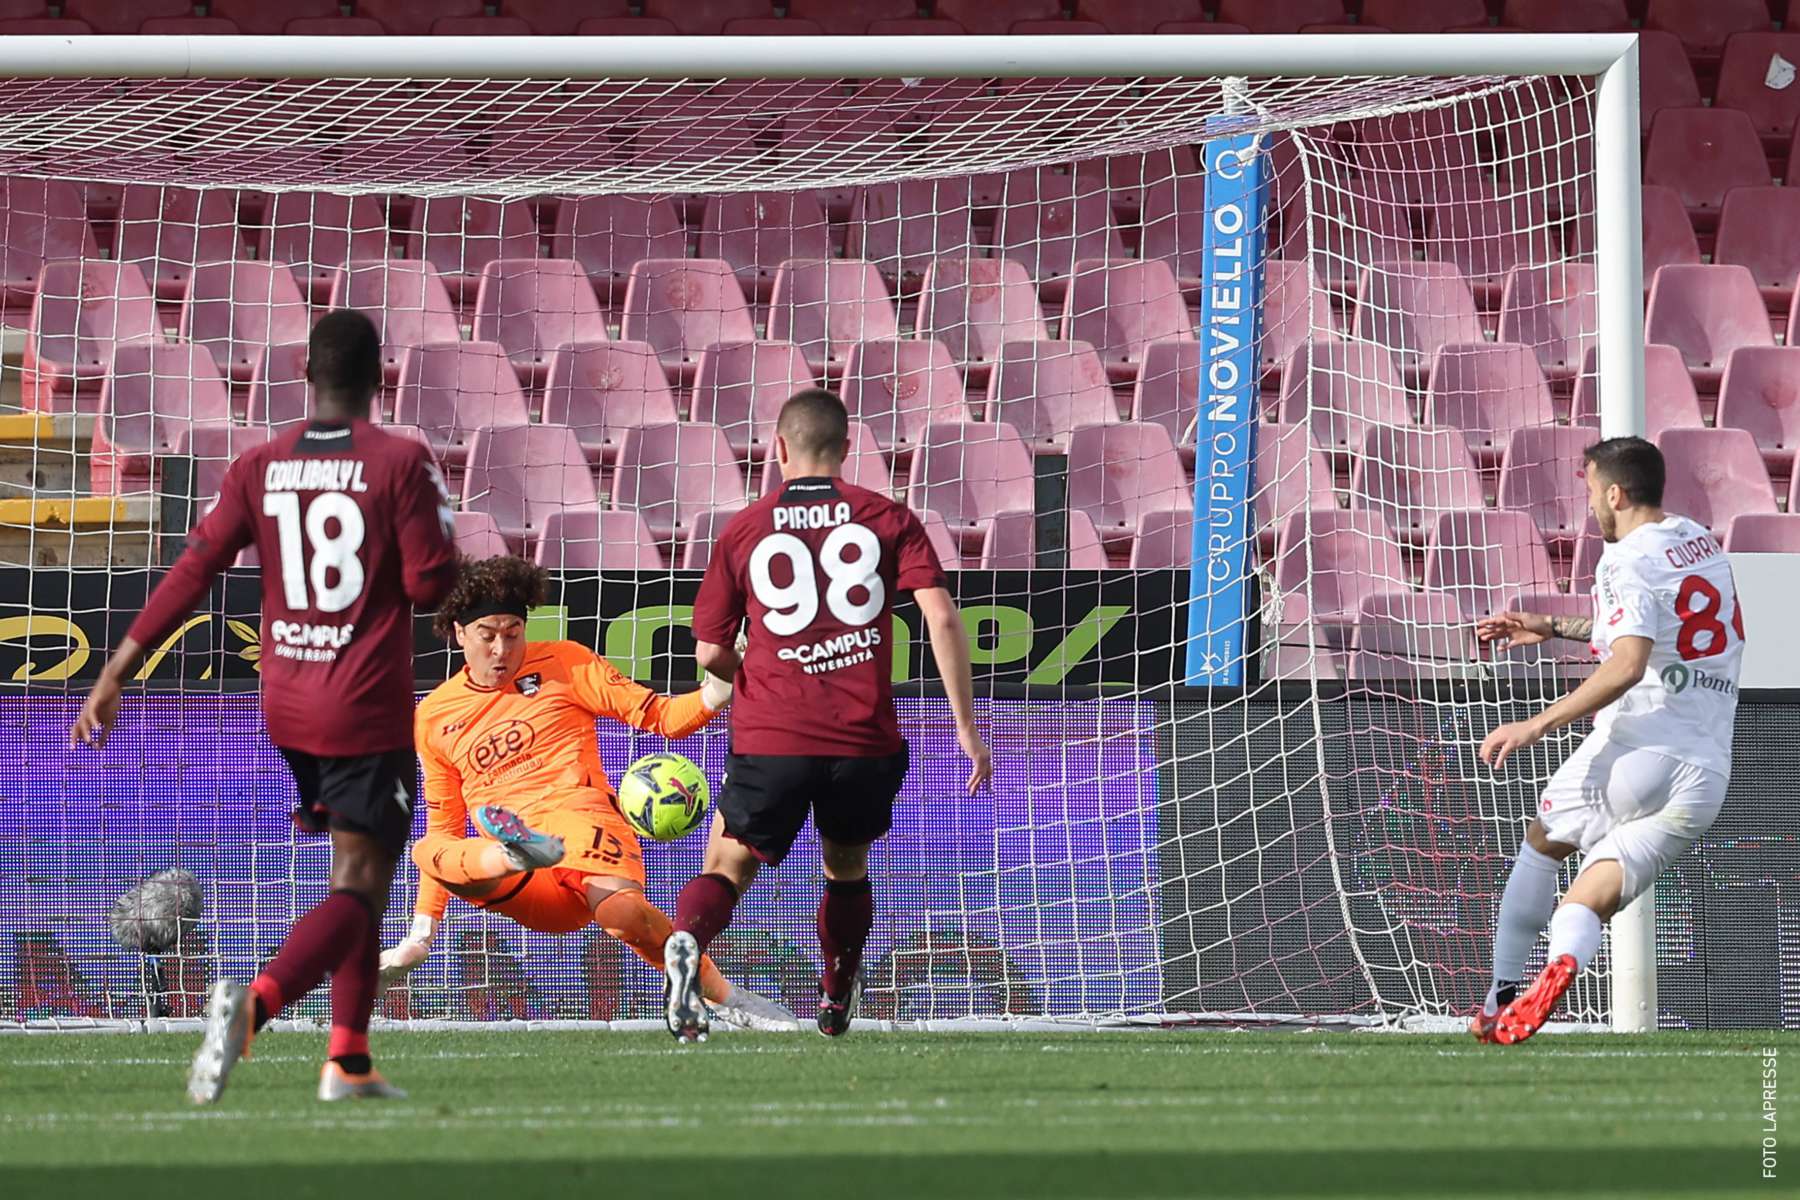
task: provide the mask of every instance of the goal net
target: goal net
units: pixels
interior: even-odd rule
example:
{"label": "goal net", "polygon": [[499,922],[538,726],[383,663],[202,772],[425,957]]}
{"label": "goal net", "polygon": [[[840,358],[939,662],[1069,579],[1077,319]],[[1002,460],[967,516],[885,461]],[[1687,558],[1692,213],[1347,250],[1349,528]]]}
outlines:
{"label": "goal net", "polygon": [[[1005,1017],[1382,1023],[1463,1012],[1483,994],[1498,894],[1542,784],[1573,742],[1554,737],[1497,775],[1475,760],[1482,735],[1583,669],[1577,658],[1478,651],[1473,618],[1513,605],[1585,613],[1593,556],[1575,465],[1598,424],[1594,78],[1498,74],[1429,76],[680,79],[8,79],[0,82],[5,281],[0,724],[14,748],[0,772],[0,1021],[58,1024],[196,1014],[211,978],[250,976],[327,884],[327,847],[291,831],[292,788],[256,707],[259,582],[249,557],[147,662],[104,753],[63,749],[81,695],[238,453],[305,418],[304,339],[326,306],[363,308],[382,326],[387,377],[378,419],[432,447],[450,478],[465,553],[534,556],[556,580],[532,635],[578,641],[660,690],[693,686],[690,610],[713,537],[732,512],[773,485],[772,414],[801,385],[837,389],[855,420],[847,477],[902,499],[925,519],[967,621],[996,781],[972,799],[920,619],[904,604],[887,631],[913,772],[872,863],[879,915],[865,963],[864,1015],[903,1022]],[[391,1019],[621,1020],[654,1015],[660,978],[599,930],[540,935],[455,901],[431,959],[381,1002]],[[725,975],[809,1013],[816,979],[817,848],[809,830],[784,867],[763,874],[714,950]],[[179,866],[201,881],[205,913],[153,961],[110,941],[108,907],[142,877]],[[701,861],[701,837],[646,848],[650,896],[666,909]],[[599,747],[612,778],[662,739],[603,722]],[[673,746],[720,778],[725,721]],[[1605,1020],[1605,954],[1574,994],[1576,1020]],[[420,624],[421,691],[461,666]],[[402,936],[418,876],[405,862],[385,942]]]}

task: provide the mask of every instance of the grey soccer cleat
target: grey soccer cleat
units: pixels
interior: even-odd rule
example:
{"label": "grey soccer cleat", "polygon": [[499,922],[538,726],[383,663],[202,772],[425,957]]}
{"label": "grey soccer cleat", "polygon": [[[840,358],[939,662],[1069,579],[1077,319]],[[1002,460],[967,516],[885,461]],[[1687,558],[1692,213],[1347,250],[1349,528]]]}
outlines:
{"label": "grey soccer cleat", "polygon": [[405,1091],[388,1083],[380,1074],[372,1069],[367,1074],[351,1075],[336,1062],[328,1061],[322,1070],[318,1092],[319,1101],[331,1102],[353,1099],[380,1099],[403,1100],[408,1097]]}
{"label": "grey soccer cleat", "polygon": [[666,1017],[669,1030],[681,1043],[704,1042],[707,1038],[710,1024],[708,1009],[701,995],[699,983],[701,952],[692,933],[677,930],[666,941],[664,951]]}
{"label": "grey soccer cleat", "polygon": [[748,1030],[768,1032],[796,1032],[802,1027],[795,1014],[779,1003],[746,988],[734,985],[729,995],[722,1003],[710,1004],[711,1015],[729,1025]]}
{"label": "grey soccer cleat", "polygon": [[187,1081],[188,1096],[196,1104],[209,1104],[217,1101],[225,1088],[230,1072],[240,1059],[247,1056],[254,1033],[254,1002],[247,986],[228,980],[220,980],[214,983],[209,996],[202,1043],[195,1055]]}

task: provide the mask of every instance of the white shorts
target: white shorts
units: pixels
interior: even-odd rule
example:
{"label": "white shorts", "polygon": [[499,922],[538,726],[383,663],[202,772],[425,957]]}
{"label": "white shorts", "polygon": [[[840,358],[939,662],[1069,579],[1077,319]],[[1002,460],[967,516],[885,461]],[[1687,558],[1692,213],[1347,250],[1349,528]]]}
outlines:
{"label": "white shorts", "polygon": [[1619,862],[1623,875],[1622,909],[1646,889],[1664,869],[1712,825],[1723,802],[1729,781],[1725,775],[1651,751],[1631,747],[1591,736],[1560,767],[1542,793],[1538,817],[1550,841],[1579,847],[1584,864],[1608,859]]}

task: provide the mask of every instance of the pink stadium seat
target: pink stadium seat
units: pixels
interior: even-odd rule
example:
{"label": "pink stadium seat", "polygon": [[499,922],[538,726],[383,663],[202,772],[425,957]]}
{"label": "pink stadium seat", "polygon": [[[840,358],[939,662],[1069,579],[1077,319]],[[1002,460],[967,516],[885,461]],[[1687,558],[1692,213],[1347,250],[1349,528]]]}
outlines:
{"label": "pink stadium seat", "polygon": [[697,422],[634,427],[625,431],[612,480],[612,508],[639,511],[658,540],[685,537],[695,517],[709,509],[742,507],[746,502],[745,482],[723,431],[715,425]]}
{"label": "pink stadium seat", "polygon": [[1006,33],[1014,22],[1025,20],[1054,20],[1063,16],[1061,0],[936,0],[935,12],[938,17],[957,21],[969,34],[988,35]]}
{"label": "pink stadium seat", "polygon": [[237,223],[237,194],[222,190],[199,191],[148,184],[130,184],[124,188],[119,211],[115,251],[116,259],[137,264],[161,301],[178,300],[185,294],[189,275],[196,263],[233,261],[240,256]]}
{"label": "pink stadium seat", "polygon": [[701,259],[720,259],[730,264],[743,284],[754,287],[765,296],[780,265],[790,259],[830,259],[832,251],[826,215],[817,198],[810,193],[740,192],[708,198],[698,245]]}
{"label": "pink stadium seat", "polygon": [[1734,188],[1769,186],[1772,178],[1759,135],[1748,115],[1734,110],[1715,108],[1668,109],[1660,111],[1653,122],[1644,157],[1643,176],[1645,183],[1672,186],[1695,221],[1714,220],[1727,192]]}
{"label": "pink stadium seat", "polygon": [[960,423],[928,426],[910,465],[907,504],[916,511],[937,511],[966,553],[979,545],[989,520],[1001,511],[1032,511],[1034,507],[1034,470],[1030,452],[1013,427],[1003,424]]}
{"label": "pink stadium seat", "polygon": [[934,340],[889,340],[859,342],[851,346],[839,392],[852,419],[864,423],[882,450],[909,454],[928,425],[967,421],[969,416],[963,384],[947,347]]}
{"label": "pink stadium seat", "polygon": [[305,377],[308,349],[306,342],[281,342],[269,346],[259,354],[252,367],[247,404],[247,421],[254,426],[279,427],[308,420],[311,408],[310,390]]}
{"label": "pink stadium seat", "polygon": [[[862,423],[853,420],[848,423],[847,438],[850,448],[842,468],[842,476],[847,482],[886,495],[893,495],[893,477],[886,460],[872,433]],[[771,453],[762,460],[760,494],[767,495],[776,490],[782,482],[777,456]]]}
{"label": "pink stadium seat", "polygon": [[[1200,176],[1199,161],[1192,148],[1186,145],[1178,145],[1167,149],[1140,153],[1128,153],[1081,160],[1074,165],[1078,189],[1100,185],[1106,188],[1115,216],[1122,225],[1138,224],[1142,213],[1146,193],[1153,188],[1167,188],[1178,180]],[[1140,253],[1139,258],[1160,257],[1150,253]]]}
{"label": "pink stadium seat", "polygon": [[1568,379],[1575,374],[1587,349],[1596,344],[1598,331],[1597,288],[1591,263],[1559,263],[1546,266],[1519,266],[1508,274],[1500,302],[1499,341],[1530,346],[1545,374],[1554,379]]}
{"label": "pink stadium seat", "polygon": [[85,21],[63,18],[45,18],[0,19],[0,36],[76,36],[89,35],[95,32]]}
{"label": "pink stadium seat", "polygon": [[865,31],[870,36],[965,36],[969,32],[958,22],[942,18],[878,19],[869,22]]}
{"label": "pink stadium seat", "polygon": [[1135,537],[1144,513],[1163,510],[1192,511],[1193,491],[1166,431],[1154,423],[1116,423],[1080,426],[1070,434],[1068,452],[1068,507],[1088,514],[1104,541],[1113,542]]}
{"label": "pink stadium seat", "polygon": [[537,257],[538,237],[535,217],[526,201],[499,201],[468,197],[428,197],[417,202],[413,216],[414,227],[404,237],[404,258],[426,260],[437,270],[453,300],[461,306],[473,301],[481,275],[489,264],[497,260],[527,260]]}
{"label": "pink stadium seat", "polygon": [[1011,342],[1003,346],[990,380],[985,416],[989,423],[1009,423],[1036,453],[1065,453],[1070,433],[1079,426],[1117,422],[1120,416],[1103,366],[1089,344],[1078,341]]}
{"label": "pink stadium seat", "polygon": [[1499,477],[1497,503],[1500,508],[1522,512],[1531,517],[1551,547],[1563,555],[1570,552],[1589,519],[1583,451],[1597,439],[1593,429],[1551,426],[1513,429],[1509,435]]}
{"label": "pink stadium seat", "polygon": [[230,20],[215,16],[201,17],[200,16],[154,17],[143,20],[136,32],[141,36],[236,36],[243,32]]}
{"label": "pink stadium seat", "polygon": [[135,265],[89,259],[46,262],[31,315],[21,370],[21,397],[24,408],[42,412],[94,412],[102,379],[111,368],[116,345],[164,340],[154,300],[141,273]]}
{"label": "pink stadium seat", "polygon": [[228,390],[205,348],[181,343],[148,342],[117,345],[112,354],[111,368],[100,391],[90,462],[91,490],[101,494],[146,491],[152,487],[152,458],[172,452],[178,436],[196,423],[230,424],[232,414]]}
{"label": "pink stadium seat", "polygon": [[1342,0],[1220,0],[1217,15],[1217,20],[1243,25],[1253,33],[1297,33],[1302,25],[1321,23],[1342,23],[1348,20]]}
{"label": "pink stadium seat", "polygon": [[248,382],[270,344],[306,342],[311,330],[311,315],[287,267],[279,263],[239,261],[202,264],[193,268],[180,318],[180,339],[208,347],[215,361],[234,383]]}
{"label": "pink stadium seat", "polygon": [[1149,343],[1194,339],[1189,311],[1167,263],[1153,259],[1135,262],[1082,261],[1076,265],[1065,299],[1061,332],[1065,339],[1089,342],[1117,380],[1132,379]]}
{"label": "pink stadium seat", "polygon": [[1265,644],[1258,668],[1262,680],[1341,681],[1345,673],[1345,654],[1339,652],[1348,645],[1353,628],[1315,620],[1306,593],[1291,590],[1282,596],[1271,645]]}
{"label": "pink stadium seat", "polygon": [[[700,513],[695,517],[685,538],[678,548],[680,556],[679,568],[683,570],[704,571],[709,565],[713,548],[719,534],[740,509],[710,509]],[[744,36],[736,27],[745,22],[733,21],[727,23],[727,36]],[[770,23],[786,24],[772,19]]]}
{"label": "pink stadium seat", "polygon": [[401,260],[355,262],[338,274],[330,292],[330,308],[355,308],[368,313],[382,334],[384,370],[391,380],[400,369],[402,357],[409,348],[458,342],[460,331],[455,311],[441,280],[429,263]]}
{"label": "pink stadium seat", "polygon": [[455,529],[453,540],[457,553],[469,559],[478,560],[506,556],[511,552],[497,523],[491,515],[483,511],[460,511],[453,514]]}
{"label": "pink stadium seat", "polygon": [[1679,36],[1692,56],[1703,58],[1717,55],[1730,36],[1737,33],[1764,31],[1773,26],[1765,0],[1650,0],[1644,23],[1644,28],[1666,30]]}
{"label": "pink stadium seat", "polygon": [[1724,533],[1733,518],[1744,513],[1776,512],[1770,477],[1752,434],[1742,429],[1722,428],[1718,429],[1670,429],[1655,438],[1669,466],[1663,506],[1666,511],[1687,516],[1717,533]]}
{"label": "pink stadium seat", "polygon": [[550,514],[571,507],[595,505],[597,497],[593,475],[572,429],[550,424],[496,423],[476,430],[468,447],[468,465],[463,487],[463,508],[489,513],[515,553],[524,551],[541,533]]}
{"label": "pink stadium seat", "polygon": [[1293,513],[1335,506],[1331,461],[1314,443],[1305,425],[1264,424],[1259,427],[1256,437],[1256,455],[1253,470],[1254,501],[1260,541],[1265,553],[1273,547],[1275,535]]}
{"label": "pink stadium seat", "polygon": [[1484,149],[1478,131],[1482,117],[1465,106],[1398,113],[1365,119],[1357,124],[1356,160],[1360,167],[1409,208],[1430,208],[1464,195],[1484,181],[1480,172]]}
{"label": "pink stadium seat", "polygon": [[84,217],[80,192],[65,181],[0,177],[0,286],[7,311],[21,316],[35,296],[45,261],[61,259],[98,259],[100,254],[90,225]]}
{"label": "pink stadium seat", "polygon": [[1461,678],[1471,675],[1477,658],[1473,621],[1464,614],[1455,595],[1429,591],[1418,593],[1408,590],[1384,592],[1364,598],[1359,608],[1352,643],[1348,677],[1353,680],[1402,681]]}
{"label": "pink stadium seat", "polygon": [[1800,33],[1742,32],[1732,35],[1726,43],[1719,71],[1717,105],[1746,113],[1757,131],[1765,140],[1765,148],[1780,149],[1794,132],[1800,113],[1800,97],[1795,97],[1793,87],[1779,89],[1769,86],[1765,81],[1773,59],[1778,56],[1790,62],[1800,62]]}
{"label": "pink stadium seat", "polygon": [[390,34],[398,36],[423,36],[430,33],[434,20],[445,17],[479,17],[485,14],[484,0],[355,0],[356,15],[379,21]]}
{"label": "pink stadium seat", "polygon": [[634,263],[646,259],[680,259],[686,256],[686,232],[670,199],[616,195],[569,197],[560,203],[550,244],[552,257],[577,260],[591,276],[603,299],[621,296]]}
{"label": "pink stadium seat", "polygon": [[1387,348],[1403,371],[1423,373],[1440,347],[1449,344],[1481,342],[1484,336],[1475,300],[1466,279],[1453,264],[1426,262],[1381,262],[1362,270],[1352,336]]}
{"label": "pink stadium seat", "polygon": [[[1645,384],[1646,436],[1653,437],[1666,428],[1696,428],[1705,425],[1693,382],[1679,351],[1668,345],[1650,344],[1645,346]],[[1573,395],[1571,422],[1597,431],[1600,424],[1597,349],[1589,347]]]}
{"label": "pink stadium seat", "polygon": [[1141,252],[1144,258],[1166,260],[1187,286],[1196,286],[1204,268],[1205,192],[1204,177],[1198,174],[1186,174],[1154,181],[1145,189],[1141,211]]}
{"label": "pink stadium seat", "polygon": [[1531,348],[1515,343],[1484,343],[1447,345],[1441,348],[1430,371],[1425,414],[1427,423],[1457,428],[1464,433],[1479,462],[1486,468],[1499,464],[1509,432],[1516,427],[1553,425],[1557,416],[1548,385]]}
{"label": "pink stadium seat", "polygon": [[1426,259],[1452,263],[1483,292],[1483,299],[1497,299],[1500,280],[1517,266],[1557,262],[1564,256],[1539,199],[1529,194],[1501,195],[1478,177],[1453,185],[1428,212],[1424,252]]}
{"label": "pink stadium seat", "polygon": [[356,37],[385,36],[388,32],[379,21],[365,17],[352,17],[333,16],[329,17],[306,17],[290,20],[280,32],[288,36],[315,36]]}
{"label": "pink stadium seat", "polygon": [[1258,344],[1261,365],[1264,370],[1279,369],[1296,349],[1315,338],[1326,340],[1338,337],[1341,331],[1339,321],[1332,308],[1330,295],[1320,282],[1310,263],[1268,259],[1264,265],[1263,290],[1261,296],[1261,329]]}
{"label": "pink stadium seat", "polygon": [[1767,303],[1783,311],[1791,300],[1800,272],[1800,189],[1785,187],[1735,188],[1726,195],[1720,218],[1713,256],[1714,263],[1740,264],[1750,270]]}
{"label": "pink stadium seat", "polygon": [[1311,258],[1315,270],[1331,284],[1345,289],[1353,283],[1362,264],[1409,263],[1414,255],[1409,211],[1390,197],[1377,196],[1370,183],[1355,179],[1344,166],[1344,177],[1327,184],[1314,180],[1311,212],[1307,210],[1302,192],[1296,189],[1283,209],[1283,235],[1279,258],[1301,261],[1307,257],[1310,221]]}
{"label": "pink stadium seat", "polygon": [[1610,32],[1629,29],[1632,23],[1624,0],[1506,0],[1502,15],[1502,25],[1540,33]]}
{"label": "pink stadium seat", "polygon": [[774,426],[782,406],[797,392],[815,386],[817,381],[802,351],[786,339],[715,344],[701,351],[693,384],[692,419],[721,427],[734,453],[741,458],[758,460],[774,456]]}
{"label": "pink stadium seat", "polygon": [[538,35],[564,36],[573,35],[583,20],[592,19],[629,17],[632,10],[631,0],[500,0],[500,14],[524,20]]}
{"label": "pink stadium seat", "polygon": [[1078,17],[1104,25],[1111,32],[1117,34],[1150,34],[1156,32],[1158,26],[1166,22],[1199,20],[1202,16],[1202,0],[1081,0],[1076,9]]}
{"label": "pink stadium seat", "polygon": [[789,36],[802,37],[824,36],[824,30],[814,22],[804,18],[792,18],[782,19],[766,16],[762,17],[737,17],[725,21],[720,32],[725,36],[741,37],[746,36],[771,37]]}
{"label": "pink stadium seat", "polygon": [[1170,569],[1187,570],[1191,564],[1194,517],[1190,511],[1152,511],[1143,515],[1137,537],[1133,541],[1128,566],[1132,570]]}
{"label": "pink stadium seat", "polygon": [[1440,33],[1466,26],[1486,24],[1488,16],[1485,0],[1364,0],[1361,11],[1362,21],[1383,26],[1396,33]]}
{"label": "pink stadium seat", "polygon": [[[1103,187],[1078,188],[1075,177],[1042,170],[1035,172],[1014,172],[1007,177],[1004,199],[994,229],[998,253],[1021,264],[1029,276],[1040,283],[1070,275],[1079,260],[1126,258],[1123,242],[1113,220],[1110,199]],[[1055,289],[1047,289],[1046,298],[1056,299]]]}
{"label": "pink stadium seat", "polygon": [[532,36],[535,32],[530,24],[519,18],[506,16],[449,16],[440,18],[432,22],[429,33],[434,36],[475,37],[509,37]]}
{"label": "pink stadium seat", "polygon": [[[1597,568],[1606,544],[1595,522],[1590,518],[1577,542],[1574,560],[1571,569],[1570,594],[1591,595]],[[1577,615],[1591,615],[1591,604],[1589,612]]]}
{"label": "pink stadium seat", "polygon": [[1439,514],[1426,554],[1424,584],[1429,589],[1441,589],[1455,596],[1465,613],[1476,617],[1504,610],[1505,598],[1520,591],[1556,591],[1556,575],[1546,546],[1533,520],[1524,513],[1496,510],[1475,510]]}
{"label": "pink stadium seat", "polygon": [[546,514],[533,557],[539,565],[553,569],[594,571],[601,570],[665,570],[665,560],[642,516],[634,511],[605,510],[590,506],[553,509]]}
{"label": "pink stadium seat", "polygon": [[661,17],[671,21],[683,35],[719,35],[728,20],[766,18],[773,16],[773,7],[769,0],[644,0],[645,16]]}
{"label": "pink stadium seat", "polygon": [[793,259],[780,265],[769,300],[768,337],[789,341],[799,348],[813,369],[829,369],[834,375],[840,371],[852,343],[900,336],[896,309],[874,264],[859,259]]}
{"label": "pink stadium seat", "polygon": [[1404,426],[1415,424],[1404,382],[1385,349],[1361,341],[1322,341],[1309,343],[1294,352],[1284,372],[1280,409],[1283,423],[1309,425],[1315,442],[1327,451],[1340,454],[1360,452],[1369,427],[1377,425]]}
{"label": "pink stadium seat", "polygon": [[590,462],[609,462],[615,457],[625,430],[638,426],[671,423],[678,419],[676,403],[654,349],[645,343],[622,341],[566,345],[551,353],[546,376],[543,413],[544,421],[571,427]]}
{"label": "pink stadium seat", "polygon": [[1730,352],[1742,346],[1773,346],[1774,337],[1762,296],[1750,271],[1741,265],[1669,265],[1658,270],[1651,285],[1645,332],[1646,341],[1671,345],[1679,350],[1702,391],[1716,386]]}
{"label": "pink stadium seat", "polygon": [[943,258],[928,266],[920,291],[916,320],[917,336],[942,341],[956,361],[968,372],[971,384],[980,384],[1004,343],[1048,339],[1049,335],[1029,274],[1021,264],[1009,259]]}
{"label": "pink stadium seat", "polygon": [[750,312],[730,265],[715,259],[651,259],[638,262],[632,268],[625,296],[622,332],[626,339],[647,342],[656,348],[666,366],[690,370],[702,349],[715,343],[755,340]]}
{"label": "pink stadium seat", "polygon": [[1675,189],[1664,186],[1645,185],[1642,190],[1642,216],[1643,270],[1646,286],[1660,267],[1672,264],[1698,264],[1701,260],[1698,241],[1679,193]]}
{"label": "pink stadium seat", "polygon": [[476,294],[473,336],[478,341],[496,342],[505,347],[519,376],[528,388],[542,385],[553,353],[564,346],[607,341],[607,322],[581,264],[571,260],[523,258],[491,260],[483,269]]}
{"label": "pink stadium seat", "polygon": [[909,20],[915,18],[920,6],[912,0],[860,0],[857,4],[847,5],[835,0],[789,0],[785,7],[789,18],[803,18],[816,22],[827,35],[842,36],[862,35],[872,20]]}
{"label": "pink stadium seat", "polygon": [[1564,82],[1545,78],[1526,83],[1511,104],[1519,116],[1501,123],[1497,184],[1503,195],[1531,196],[1534,203],[1554,215],[1576,216],[1594,211],[1593,174],[1593,106],[1586,94],[1569,88]]}
{"label": "pink stadium seat", "polygon": [[1690,108],[1699,106],[1704,102],[1695,73],[1679,38],[1669,32],[1645,30],[1639,32],[1640,78],[1640,122],[1642,134],[1647,135],[1657,112],[1665,108]]}
{"label": "pink stadium seat", "polygon": [[962,556],[956,540],[940,514],[932,511],[917,511],[913,514],[919,519],[934,550],[937,554],[941,565],[946,570],[961,570],[963,566]]}
{"label": "pink stadium seat", "polygon": [[525,399],[504,349],[495,343],[472,342],[447,344],[421,344],[404,351],[395,395],[394,418],[397,422],[415,424],[426,432],[441,460],[453,466],[460,466],[468,455],[474,432],[491,425],[523,425],[530,421]]}
{"label": "pink stadium seat", "polygon": [[1401,541],[1421,544],[1429,538],[1442,512],[1483,507],[1484,501],[1482,480],[1463,434],[1454,428],[1430,427],[1399,428],[1379,426],[1368,430],[1352,475],[1350,508],[1378,513]]}
{"label": "pink stadium seat", "polygon": [[290,20],[306,18],[337,18],[342,11],[338,0],[284,0],[280,3],[272,3],[268,0],[208,0],[207,9],[211,16],[230,19],[244,35],[280,35]]}
{"label": "pink stadium seat", "polygon": [[974,240],[969,180],[963,177],[938,180],[908,180],[859,188],[853,200],[846,242],[846,256],[875,262],[886,279],[901,284],[902,291],[911,291],[934,259],[973,254]]}
{"label": "pink stadium seat", "polygon": [[[1494,669],[1506,677],[1536,679],[1548,674],[1564,679],[1582,678],[1592,673],[1598,662],[1589,643],[1562,639],[1552,639],[1532,646],[1512,647],[1504,651],[1488,651],[1494,655]],[[1529,591],[1506,597],[1507,610],[1537,613],[1553,617],[1589,618],[1593,617],[1593,601],[1587,593],[1565,594],[1547,590],[1534,592]]]}
{"label": "pink stadium seat", "polygon": [[1152,343],[1148,346],[1134,386],[1130,420],[1161,424],[1176,445],[1185,465],[1192,466],[1201,381],[1201,347],[1197,341]]}
{"label": "pink stadium seat", "polygon": [[327,296],[338,274],[353,261],[371,261],[388,257],[387,223],[373,197],[365,195],[350,197],[321,193],[289,192],[274,195],[264,219],[267,223],[255,228],[256,258],[289,263],[296,270],[297,280],[316,304]]}
{"label": "pink stadium seat", "polygon": [[1724,538],[1724,549],[1729,553],[1800,553],[1800,513],[1789,512],[1780,514],[1762,513],[1741,515],[1733,519]]}
{"label": "pink stadium seat", "polygon": [[1788,476],[1794,468],[1796,449],[1800,447],[1800,347],[1746,347],[1732,353],[1722,378],[1716,419],[1718,427],[1743,430],[1752,435],[1772,476]]}
{"label": "pink stadium seat", "polygon": [[190,0],[63,0],[60,13],[64,18],[86,22],[96,33],[118,35],[136,34],[141,21],[151,17],[191,17],[195,9]]}
{"label": "pink stadium seat", "polygon": [[1379,514],[1343,511],[1333,508],[1292,514],[1280,532],[1276,556],[1276,586],[1285,593],[1311,593],[1310,612],[1324,626],[1320,631],[1334,646],[1346,643],[1364,598],[1410,585],[1410,578],[1404,555]]}
{"label": "pink stadium seat", "polygon": [[620,17],[616,18],[594,18],[582,20],[574,32],[579,36],[606,36],[611,37],[644,36],[676,36],[681,32],[672,21],[659,17]]}
{"label": "pink stadium seat", "polygon": [[[269,440],[272,434],[268,428],[254,428],[210,421],[191,425],[178,425],[169,451],[173,456],[191,460],[186,497],[192,501],[189,526],[196,524],[217,503],[225,473],[236,458]],[[166,478],[161,484],[165,493],[171,489]]]}
{"label": "pink stadium seat", "polygon": [[[977,565],[981,570],[1031,570],[1037,567],[1036,515],[1029,512],[1010,511],[996,514],[983,537]],[[1110,566],[1106,550],[1088,514],[1079,510],[1069,510],[1064,514],[1066,518],[1065,534],[1066,570],[1105,570]]]}

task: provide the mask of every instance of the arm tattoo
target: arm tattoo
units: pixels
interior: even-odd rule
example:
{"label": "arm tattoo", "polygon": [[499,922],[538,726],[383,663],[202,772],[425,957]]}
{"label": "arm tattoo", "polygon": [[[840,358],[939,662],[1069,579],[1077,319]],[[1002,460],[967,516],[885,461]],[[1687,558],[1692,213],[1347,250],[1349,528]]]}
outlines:
{"label": "arm tattoo", "polygon": [[1551,618],[1550,625],[1553,636],[1571,640],[1586,640],[1590,638],[1593,626],[1592,618],[1583,618],[1559,616]]}

